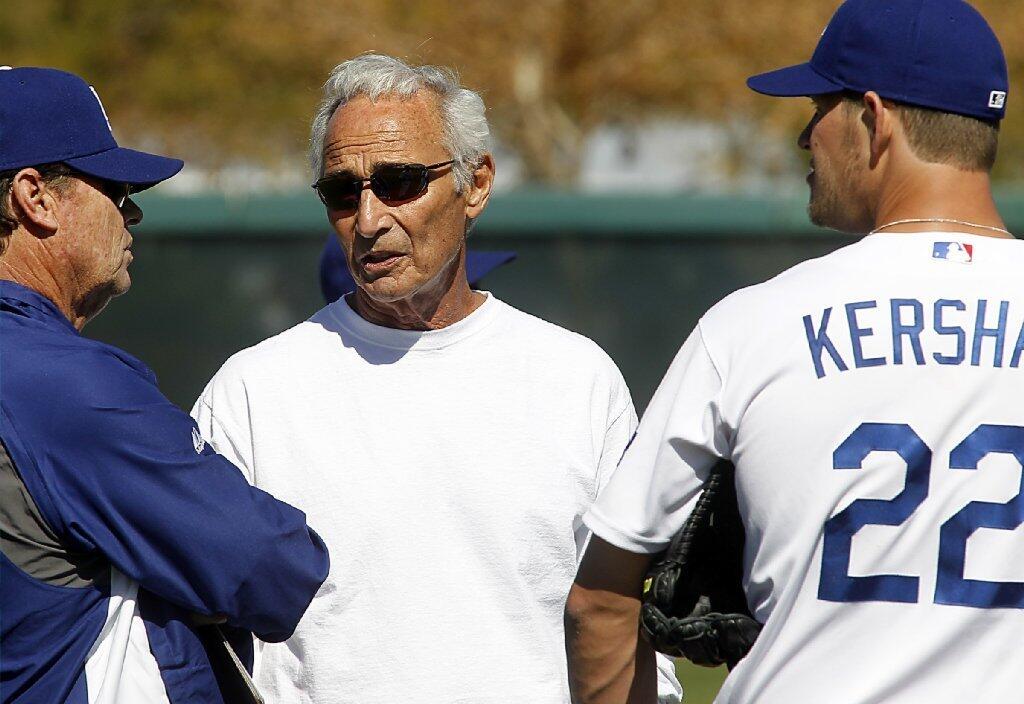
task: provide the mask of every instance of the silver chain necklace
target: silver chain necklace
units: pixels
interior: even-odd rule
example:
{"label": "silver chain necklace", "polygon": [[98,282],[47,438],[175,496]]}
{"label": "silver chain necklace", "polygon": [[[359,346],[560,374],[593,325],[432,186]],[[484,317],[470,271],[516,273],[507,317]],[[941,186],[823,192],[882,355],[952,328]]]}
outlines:
{"label": "silver chain necklace", "polygon": [[1013,236],[1007,229],[992,226],[977,224],[955,219],[943,218],[916,218],[912,219],[903,219],[887,223],[872,230],[869,234],[875,234],[881,231],[898,225],[928,223],[934,223],[955,224],[1007,234]]}

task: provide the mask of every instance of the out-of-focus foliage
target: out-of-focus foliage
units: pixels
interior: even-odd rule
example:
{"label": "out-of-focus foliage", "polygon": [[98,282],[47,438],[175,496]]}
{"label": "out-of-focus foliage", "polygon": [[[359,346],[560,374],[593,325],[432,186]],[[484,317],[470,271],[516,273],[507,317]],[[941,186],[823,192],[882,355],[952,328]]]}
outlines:
{"label": "out-of-focus foliage", "polygon": [[[794,137],[810,113],[807,101],[767,99],[747,91],[743,80],[752,73],[807,59],[838,1],[824,0],[375,0],[36,0],[7,9],[0,25],[0,64],[57,66],[81,73],[98,87],[122,141],[138,144],[143,140],[212,167],[241,160],[293,165],[304,148],[308,121],[329,68],[345,59],[368,50],[395,54],[413,62],[446,64],[459,70],[466,84],[484,93],[496,134],[522,157],[528,177],[552,183],[571,183],[577,173],[582,139],[597,124],[638,122],[653,116],[686,115],[710,118],[744,132],[747,121]],[[1005,44],[1014,83],[1003,139],[1000,176],[1024,178],[1024,97],[1018,97],[1024,65],[1024,0],[975,0]]]}

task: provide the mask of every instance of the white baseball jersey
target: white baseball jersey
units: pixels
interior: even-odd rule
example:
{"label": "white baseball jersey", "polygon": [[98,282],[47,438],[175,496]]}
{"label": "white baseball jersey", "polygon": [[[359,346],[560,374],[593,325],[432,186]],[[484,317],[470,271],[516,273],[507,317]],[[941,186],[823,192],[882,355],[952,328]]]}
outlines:
{"label": "white baseball jersey", "polygon": [[876,234],[827,256],[798,265],[770,281],[734,293],[710,310],[679,352],[650,405],[616,475],[584,519],[597,535],[624,549],[645,554],[663,549],[688,515],[710,467],[720,456],[735,462],[738,498],[745,527],[744,584],[750,608],[765,627],[752,651],[729,675],[717,701],[735,703],[922,704],[1022,701],[1024,665],[1024,502],[1021,467],[1024,449],[1024,243],[954,233]]}

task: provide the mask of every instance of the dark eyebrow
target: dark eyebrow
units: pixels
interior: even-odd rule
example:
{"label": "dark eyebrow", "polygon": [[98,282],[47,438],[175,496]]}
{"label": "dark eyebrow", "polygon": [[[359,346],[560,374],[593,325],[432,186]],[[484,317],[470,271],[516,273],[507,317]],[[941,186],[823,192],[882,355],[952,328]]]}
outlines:
{"label": "dark eyebrow", "polygon": [[342,176],[353,178],[359,178],[356,174],[350,170],[344,169],[345,170],[331,171],[324,173],[323,177],[324,179]]}

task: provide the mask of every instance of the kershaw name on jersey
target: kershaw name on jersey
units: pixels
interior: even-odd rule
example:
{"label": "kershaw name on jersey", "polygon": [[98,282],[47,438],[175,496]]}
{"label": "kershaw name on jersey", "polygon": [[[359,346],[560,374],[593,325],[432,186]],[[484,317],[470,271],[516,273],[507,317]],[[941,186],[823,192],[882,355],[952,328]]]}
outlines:
{"label": "kershaw name on jersey", "polygon": [[802,321],[814,372],[819,379],[830,373],[890,365],[963,365],[1019,368],[1024,350],[1024,311],[1012,310],[1010,301],[981,299],[963,300],[954,297],[933,299],[899,298],[854,301],[827,307],[819,313],[804,315]]}

